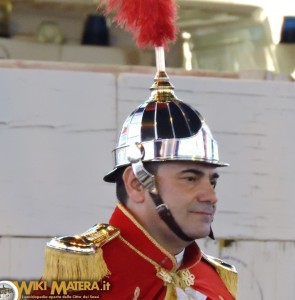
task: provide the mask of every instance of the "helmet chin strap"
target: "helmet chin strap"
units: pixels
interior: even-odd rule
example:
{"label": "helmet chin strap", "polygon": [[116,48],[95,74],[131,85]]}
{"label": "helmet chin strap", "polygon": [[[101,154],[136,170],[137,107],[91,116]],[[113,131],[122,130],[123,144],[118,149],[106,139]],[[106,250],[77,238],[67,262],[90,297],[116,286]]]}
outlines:
{"label": "helmet chin strap", "polygon": [[210,228],[210,232],[208,236],[213,240],[215,240],[215,238],[211,225]]}
{"label": "helmet chin strap", "polygon": [[[145,169],[142,162],[142,158],[144,155],[144,150],[141,144],[136,144],[132,147],[132,151],[129,156],[129,160],[131,163],[133,171],[135,176],[144,187],[148,189],[150,195],[156,207],[157,212],[161,219],[163,220],[173,233],[177,235],[182,240],[190,242],[195,239],[190,237],[185,234],[177,223],[166,204],[163,201],[158,191],[155,181],[155,177]],[[210,232],[209,236],[214,240],[213,232],[210,226]]]}
{"label": "helmet chin strap", "polygon": [[[157,212],[160,217],[166,224],[170,229],[173,232],[180,238],[185,241],[192,241],[195,239],[190,237],[185,234],[177,223],[166,204],[164,202],[159,194],[160,193],[155,194],[151,192],[149,192],[150,195],[156,207]],[[214,236],[211,225],[210,227],[210,232],[208,236],[212,239],[215,240]]]}
{"label": "helmet chin strap", "polygon": [[169,209],[165,203],[163,201],[160,195],[149,192],[150,195],[156,207],[157,212],[160,217],[166,224],[174,234],[175,234],[180,238],[185,241],[193,241],[194,239],[186,235],[182,230],[175,220]]}

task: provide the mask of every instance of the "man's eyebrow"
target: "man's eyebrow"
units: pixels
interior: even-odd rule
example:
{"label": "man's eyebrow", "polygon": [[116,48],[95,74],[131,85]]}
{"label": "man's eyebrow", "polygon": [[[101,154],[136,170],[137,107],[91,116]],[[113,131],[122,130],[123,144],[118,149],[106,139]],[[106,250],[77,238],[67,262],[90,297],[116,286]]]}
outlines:
{"label": "man's eyebrow", "polygon": [[[197,169],[184,169],[186,170],[182,170],[181,173],[182,174],[188,173],[192,173],[199,176],[203,176],[206,174],[202,171]],[[209,176],[211,177],[209,178],[213,179],[217,179],[219,178],[219,174],[215,172]]]}

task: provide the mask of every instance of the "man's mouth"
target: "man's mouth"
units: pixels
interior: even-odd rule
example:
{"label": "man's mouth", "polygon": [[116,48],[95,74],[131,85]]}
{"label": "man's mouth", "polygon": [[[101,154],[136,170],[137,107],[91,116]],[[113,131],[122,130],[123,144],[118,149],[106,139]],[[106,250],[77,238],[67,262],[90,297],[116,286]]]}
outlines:
{"label": "man's mouth", "polygon": [[191,211],[191,213],[202,215],[204,215],[213,216],[213,212],[201,211]]}

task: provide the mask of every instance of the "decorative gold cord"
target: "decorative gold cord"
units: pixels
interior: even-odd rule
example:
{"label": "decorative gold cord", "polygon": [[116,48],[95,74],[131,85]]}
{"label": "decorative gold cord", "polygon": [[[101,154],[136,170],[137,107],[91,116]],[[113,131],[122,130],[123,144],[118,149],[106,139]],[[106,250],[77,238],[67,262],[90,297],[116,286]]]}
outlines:
{"label": "decorative gold cord", "polygon": [[164,284],[167,288],[165,300],[177,300],[176,288],[184,289],[193,285],[195,281],[195,276],[189,270],[199,263],[202,259],[202,255],[200,255],[199,259],[193,264],[188,268],[176,271],[177,266],[176,259],[173,255],[164,248],[153,239],[148,233],[137,221],[125,208],[124,206],[119,203],[118,207],[135,225],[139,230],[143,232],[146,237],[151,241],[151,243],[159,249],[166,255],[170,258],[173,264],[172,271],[164,269],[161,265],[150,258],[140,251],[128,241],[120,235],[119,239],[142,258],[154,266],[156,270],[156,276],[163,280]]}
{"label": "decorative gold cord", "polygon": [[126,240],[120,235],[119,238],[120,239],[129,247],[140,256],[147,261],[156,267],[156,268],[161,267],[159,264],[147,256],[145,255],[136,248],[129,242]]}
{"label": "decorative gold cord", "polygon": [[121,236],[118,237],[129,247],[140,256],[151,264],[156,268],[157,274],[156,272],[157,277],[163,280],[166,286],[170,284],[171,284],[176,287],[182,288],[183,289],[190,286],[194,284],[195,277],[194,275],[190,273],[189,269],[185,269],[177,271],[178,272],[169,271],[165,269],[160,265],[156,262],[144,254],[134,247],[131,243],[126,240]]}
{"label": "decorative gold cord", "polygon": [[158,243],[157,241],[152,238],[149,234],[138,222],[126,209],[123,205],[119,203],[118,206],[119,209],[135,224],[138,229],[144,233],[144,234],[152,243],[154,245],[162,251],[165,255],[169,257],[173,264],[173,269],[176,269],[177,265],[177,263],[175,257]]}

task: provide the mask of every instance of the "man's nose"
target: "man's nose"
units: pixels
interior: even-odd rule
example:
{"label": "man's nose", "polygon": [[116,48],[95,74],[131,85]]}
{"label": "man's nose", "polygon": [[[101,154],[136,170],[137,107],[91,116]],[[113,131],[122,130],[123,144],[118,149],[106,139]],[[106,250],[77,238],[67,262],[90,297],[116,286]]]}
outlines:
{"label": "man's nose", "polygon": [[217,200],[218,201],[215,189],[214,188],[214,187],[209,180],[207,181],[202,184],[201,190],[200,188],[198,195],[198,200],[202,202],[209,202],[213,204],[216,204]]}

